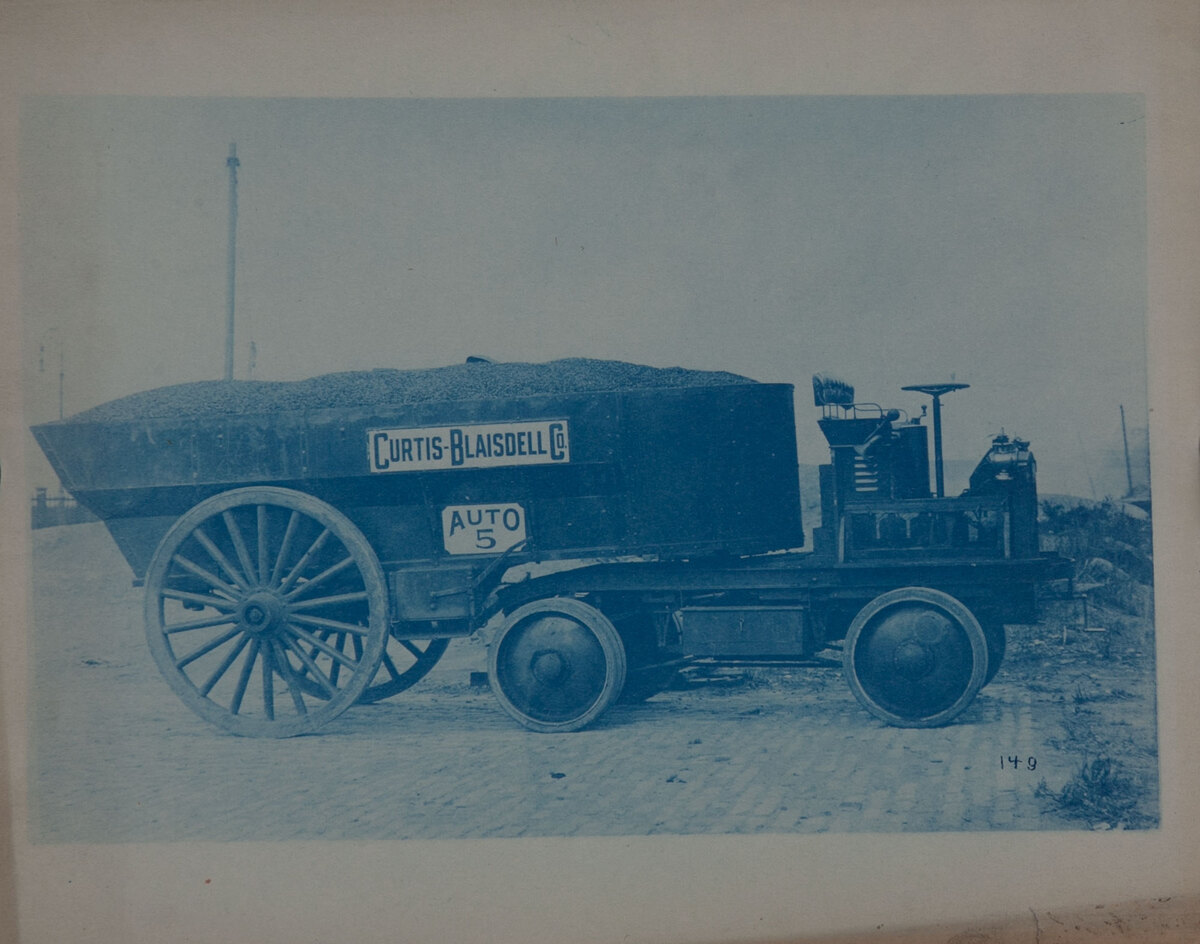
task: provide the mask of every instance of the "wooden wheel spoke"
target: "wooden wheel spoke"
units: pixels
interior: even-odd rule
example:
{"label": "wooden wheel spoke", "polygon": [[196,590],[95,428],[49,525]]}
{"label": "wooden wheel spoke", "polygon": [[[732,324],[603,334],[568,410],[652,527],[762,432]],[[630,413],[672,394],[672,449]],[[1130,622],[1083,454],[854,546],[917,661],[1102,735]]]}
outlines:
{"label": "wooden wheel spoke", "polygon": [[274,720],[274,661],[271,646],[267,645],[260,645],[260,654],[262,658],[262,690],[264,713],[269,720]]}
{"label": "wooden wheel spoke", "polygon": [[273,587],[277,585],[281,577],[291,545],[301,517],[299,511],[293,510],[289,518],[276,558],[268,585]]}
{"label": "wooden wheel spoke", "polygon": [[239,712],[260,647],[260,642],[257,638],[251,642],[250,647],[242,666],[229,709],[231,714],[236,716]]}
{"label": "wooden wheel spoke", "polygon": [[227,510],[222,513],[222,518],[248,583],[255,584],[259,579],[245,542],[232,510]]}
{"label": "wooden wheel spoke", "polygon": [[266,582],[268,578],[269,562],[269,525],[266,505],[260,504],[256,508],[257,565],[257,572],[260,583]]}
{"label": "wooden wheel spoke", "polygon": [[293,623],[297,623],[318,628],[326,628],[339,632],[343,632],[358,636],[368,636],[370,632],[368,628],[332,619],[298,614],[289,614],[289,620]]}
{"label": "wooden wheel spoke", "polygon": [[[329,630],[321,630],[314,635],[322,642],[328,642],[329,637],[333,635],[333,632]],[[309,656],[315,658],[318,650],[314,648],[309,651]]]}
{"label": "wooden wheel spoke", "polygon": [[180,669],[217,648],[236,636],[241,630],[236,624],[233,628],[219,635],[182,658],[175,661],[176,668]]}
{"label": "wooden wheel spoke", "polygon": [[203,580],[220,593],[230,599],[235,599],[239,592],[237,587],[228,583],[209,571],[180,554],[176,554],[172,557],[172,561],[184,569]]}
{"label": "wooden wheel spoke", "polygon": [[424,655],[424,651],[420,649],[417,645],[408,640],[402,639],[396,639],[400,644],[412,654],[419,659]]}
{"label": "wooden wheel spoke", "polygon": [[[363,654],[363,646],[362,639],[357,636],[350,636],[351,645],[355,659],[361,661]],[[384,656],[386,657],[386,646]]]}
{"label": "wooden wheel spoke", "polygon": [[270,644],[277,667],[277,671],[284,680],[298,715],[307,715],[308,711],[303,699],[299,681],[295,676],[293,668],[287,657],[287,653],[278,641],[272,640]]}
{"label": "wooden wheel spoke", "polygon": [[161,597],[173,599],[183,602],[189,602],[213,608],[227,613],[233,611],[236,607],[236,603],[232,600],[164,587],[158,591]]}
{"label": "wooden wheel spoke", "polygon": [[[314,635],[322,642],[328,642],[329,637],[333,635],[333,632],[329,630],[321,630]],[[315,659],[320,650],[314,647],[311,647],[309,652],[309,656]]]}
{"label": "wooden wheel spoke", "polygon": [[[342,666],[339,662],[333,661],[331,665],[330,674],[330,679],[336,687]],[[349,637],[344,633],[338,633],[334,647],[340,652],[344,652],[345,640]]]}
{"label": "wooden wheel spoke", "polygon": [[326,676],[315,663],[311,656],[303,651],[303,647],[297,645],[291,641],[285,639],[282,643],[295,653],[304,665],[308,673],[325,691],[331,697],[337,693],[337,685],[336,674],[341,667],[335,661],[332,667],[331,676]]}
{"label": "wooden wheel spoke", "polygon": [[222,614],[218,616],[204,618],[173,624],[166,624],[163,628],[163,634],[168,635],[203,628],[208,628],[233,622],[233,617],[228,614]]}
{"label": "wooden wheel spoke", "polygon": [[402,674],[386,651],[385,651],[382,658],[382,663],[395,682],[401,679]]}
{"label": "wooden wheel spoke", "polygon": [[304,569],[321,548],[332,532],[328,528],[324,528],[308,549],[297,562],[279,587],[280,592],[287,592],[301,575]]}
{"label": "wooden wheel spoke", "polygon": [[353,670],[357,669],[360,663],[356,660],[350,658],[343,652],[330,646],[309,633],[293,624],[289,624],[286,630],[300,639],[324,653],[334,660]]}
{"label": "wooden wheel spoke", "polygon": [[251,639],[244,635],[238,643],[214,671],[200,688],[200,694],[206,696],[229,669]]}
{"label": "wooden wheel spoke", "polygon": [[286,599],[291,600],[303,595],[330,578],[355,563],[353,556],[349,556],[311,579],[304,582],[286,594]]}
{"label": "wooden wheel spoke", "polygon": [[249,584],[245,578],[206,533],[201,526],[197,526],[192,533],[195,538],[225,573],[240,589],[245,590],[249,589]]}
{"label": "wooden wheel spoke", "polygon": [[342,594],[290,603],[288,611],[305,610],[325,606],[368,600],[369,596],[365,590],[351,593]]}

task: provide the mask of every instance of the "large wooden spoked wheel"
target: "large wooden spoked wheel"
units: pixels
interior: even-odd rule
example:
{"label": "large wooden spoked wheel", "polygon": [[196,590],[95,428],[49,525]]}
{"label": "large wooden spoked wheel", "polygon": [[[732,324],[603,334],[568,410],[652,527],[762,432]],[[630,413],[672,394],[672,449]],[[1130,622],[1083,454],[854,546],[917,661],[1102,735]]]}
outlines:
{"label": "large wooden spoked wheel", "polygon": [[927,588],[911,587],[886,592],[868,603],[851,622],[844,645],[844,672],[853,694],[868,711],[890,724],[908,727],[932,727],[948,723],[968,706],[988,677],[988,642],[972,611],[947,593]]}
{"label": "large wooden spoked wheel", "polygon": [[[358,699],[359,704],[369,704],[398,694],[410,688],[427,675],[448,648],[449,639],[417,639],[401,638],[391,635],[388,639],[374,679],[366,686]],[[317,698],[325,698],[329,693],[310,676],[304,675],[298,679],[306,693]],[[312,633],[319,642],[344,646],[344,640],[339,632],[322,628]],[[362,640],[352,636],[349,640],[350,650],[355,658],[361,657],[363,650]],[[314,643],[309,649],[309,654],[314,656],[320,651]],[[334,611],[327,615],[340,619],[340,615]]]}
{"label": "large wooden spoked wheel", "polygon": [[286,737],[312,732],[357,701],[377,674],[388,635],[386,581],[372,548],[352,522],[331,506],[303,492],[266,486],[236,489],[205,500],[183,515],[162,539],[146,575],[145,627],[151,652],[166,681],[187,706],[208,721],[239,736]]}
{"label": "large wooden spoked wheel", "polygon": [[359,699],[359,703],[370,703],[396,695],[410,688],[427,675],[440,659],[447,649],[449,642],[446,638],[427,640],[400,638],[390,636],[375,678],[364,690]]}
{"label": "large wooden spoked wheel", "polygon": [[610,620],[594,607],[573,598],[560,597],[534,601],[512,611],[492,642],[489,653],[489,679],[493,690],[504,709],[523,726],[538,732],[558,732],[575,731],[591,723],[619,696],[626,679],[626,655],[621,639]]}

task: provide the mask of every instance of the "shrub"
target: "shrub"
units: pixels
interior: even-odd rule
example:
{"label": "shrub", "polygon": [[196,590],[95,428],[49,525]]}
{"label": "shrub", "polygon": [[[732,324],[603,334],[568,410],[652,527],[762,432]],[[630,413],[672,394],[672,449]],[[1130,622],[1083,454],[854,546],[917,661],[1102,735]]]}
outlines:
{"label": "shrub", "polygon": [[1078,772],[1057,793],[1049,789],[1043,779],[1034,792],[1057,812],[1070,818],[1083,820],[1093,827],[1099,826],[1140,828],[1153,824],[1153,820],[1138,809],[1145,798],[1145,786],[1118,761],[1106,756],[1099,756],[1089,761],[1085,761]]}
{"label": "shrub", "polygon": [[1080,503],[1073,506],[1051,501],[1043,502],[1039,528],[1045,542],[1050,547],[1075,561],[1075,579],[1078,586],[1099,602],[1110,604],[1128,612],[1139,612],[1145,605],[1145,588],[1152,583],[1153,568],[1151,522],[1126,513],[1118,503],[1108,500],[1100,503]]}

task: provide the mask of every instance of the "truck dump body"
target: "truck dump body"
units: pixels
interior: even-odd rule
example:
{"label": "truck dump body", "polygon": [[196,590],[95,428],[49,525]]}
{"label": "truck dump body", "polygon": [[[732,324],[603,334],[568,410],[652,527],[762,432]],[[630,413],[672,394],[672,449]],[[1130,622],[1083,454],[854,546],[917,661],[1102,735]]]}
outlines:
{"label": "truck dump body", "polygon": [[[502,552],[522,537],[527,555],[542,559],[640,555],[678,557],[718,552],[749,553],[797,547],[802,543],[792,386],[755,383],[732,374],[643,368],[616,362],[572,361],[541,365],[473,364],[427,372],[368,372],[287,384],[202,384],[137,395],[32,430],[67,490],[104,521],[136,574],[143,575],[160,537],[181,514],[208,496],[243,485],[279,485],[307,492],[338,508],[359,527],[383,562],[395,564],[465,561]],[[570,365],[570,390],[561,365]],[[627,389],[593,389],[616,383]]]}

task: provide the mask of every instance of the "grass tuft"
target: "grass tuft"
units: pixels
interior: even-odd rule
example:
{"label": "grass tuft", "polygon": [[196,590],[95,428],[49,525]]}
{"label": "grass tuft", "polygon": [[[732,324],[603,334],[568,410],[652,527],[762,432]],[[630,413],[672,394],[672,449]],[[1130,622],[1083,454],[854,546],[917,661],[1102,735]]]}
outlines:
{"label": "grass tuft", "polygon": [[1035,795],[1044,800],[1051,809],[1069,818],[1084,820],[1093,828],[1142,828],[1153,824],[1153,820],[1138,810],[1145,800],[1145,787],[1138,777],[1129,772],[1120,761],[1103,755],[1083,762],[1079,771],[1057,792],[1050,789],[1043,779],[1036,788]]}

